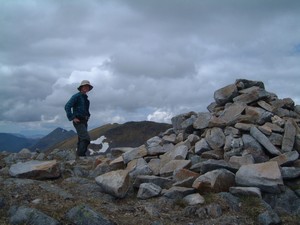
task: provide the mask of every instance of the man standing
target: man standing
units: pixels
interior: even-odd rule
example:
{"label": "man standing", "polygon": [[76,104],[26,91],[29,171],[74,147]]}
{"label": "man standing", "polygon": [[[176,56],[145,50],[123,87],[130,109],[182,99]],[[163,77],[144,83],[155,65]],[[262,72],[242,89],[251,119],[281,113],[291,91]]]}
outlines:
{"label": "man standing", "polygon": [[87,150],[89,143],[90,145],[90,137],[88,131],[88,127],[87,123],[89,119],[90,115],[89,109],[90,103],[88,99],[87,93],[93,89],[93,87],[88,80],[83,80],[78,88],[79,92],[73,95],[67,103],[66,102],[65,109],[66,113],[69,120],[70,121],[72,121],[75,128],[77,132],[78,137],[77,150],[77,155],[80,156],[85,156],[88,149]]}

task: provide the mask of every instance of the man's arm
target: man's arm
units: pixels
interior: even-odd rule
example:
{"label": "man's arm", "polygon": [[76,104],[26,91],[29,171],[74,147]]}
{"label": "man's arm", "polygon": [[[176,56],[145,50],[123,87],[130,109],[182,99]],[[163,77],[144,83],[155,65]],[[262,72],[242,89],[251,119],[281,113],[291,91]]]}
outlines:
{"label": "man's arm", "polygon": [[65,110],[67,115],[67,119],[68,117],[69,121],[73,121],[71,120],[75,119],[75,115],[73,114],[72,109],[74,106],[77,100],[77,98],[74,94],[66,104],[65,106]]}

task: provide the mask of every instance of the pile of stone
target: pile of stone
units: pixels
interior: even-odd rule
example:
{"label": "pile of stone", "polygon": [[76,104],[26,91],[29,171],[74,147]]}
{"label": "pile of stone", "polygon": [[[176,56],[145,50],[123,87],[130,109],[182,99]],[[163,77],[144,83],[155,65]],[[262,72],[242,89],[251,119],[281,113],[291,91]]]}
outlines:
{"label": "pile of stone", "polygon": [[[271,194],[285,195],[287,193],[294,199],[288,210],[297,215],[300,211],[299,187],[300,165],[299,155],[300,149],[300,132],[299,128],[300,116],[300,106],[295,104],[291,98],[280,99],[274,94],[266,91],[263,82],[240,79],[234,83],[215,91],[214,96],[215,102],[208,106],[209,112],[199,113],[191,112],[177,116],[172,119],[173,128],[168,130],[164,134],[149,139],[145,145],[122,152],[122,148],[112,149],[112,154],[118,157],[109,163],[114,170],[96,177],[96,182],[108,193],[120,198],[124,198],[131,185],[138,189],[137,198],[146,199],[162,195],[171,198],[182,198],[190,204],[202,204],[204,200],[201,194],[207,192],[229,192],[234,195],[252,195],[262,198]],[[290,191],[293,185],[299,188],[294,191]]]}

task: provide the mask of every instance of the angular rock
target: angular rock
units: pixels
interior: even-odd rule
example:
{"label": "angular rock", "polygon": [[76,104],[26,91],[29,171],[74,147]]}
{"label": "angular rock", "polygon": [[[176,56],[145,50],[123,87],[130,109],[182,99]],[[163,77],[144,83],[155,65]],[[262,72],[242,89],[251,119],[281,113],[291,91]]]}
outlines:
{"label": "angular rock", "polygon": [[19,206],[21,207],[11,207],[9,212],[10,216],[9,220],[10,224],[23,224],[38,225],[43,224],[56,225],[60,225],[59,221],[58,221],[42,212],[34,208],[30,208],[23,206]]}
{"label": "angular rock", "polygon": [[185,168],[181,169],[178,169],[174,171],[173,176],[174,180],[178,181],[182,181],[188,178],[193,177],[195,178],[199,176],[200,174],[187,169],[183,169]]}
{"label": "angular rock", "polygon": [[189,160],[171,160],[171,161],[162,166],[160,170],[160,175],[163,176],[168,176],[172,175],[175,170],[186,168],[190,166],[191,165],[191,161]]}
{"label": "angular rock", "polygon": [[296,127],[294,125],[293,121],[289,119],[289,120],[286,121],[284,128],[284,134],[282,142],[282,146],[281,148],[283,152],[289,152],[293,150],[294,143],[295,141],[296,131]]}
{"label": "angular rock", "polygon": [[216,127],[209,129],[208,130],[205,136],[205,139],[210,147],[215,150],[218,149],[219,149],[224,146],[225,142],[225,136],[221,128],[214,128]]}
{"label": "angular rock", "polygon": [[283,138],[284,137],[280,134],[276,133],[272,133],[268,138],[273,145],[276,146],[281,147],[282,142]]}
{"label": "angular rock", "polygon": [[196,205],[205,203],[205,199],[198,193],[194,193],[196,194],[191,194],[184,197],[183,200],[186,204],[192,206],[192,205]]}
{"label": "angular rock", "polygon": [[245,109],[247,105],[244,103],[234,103],[227,107],[226,107],[222,113],[219,116],[220,119],[226,122],[226,125],[232,125],[236,123]]}
{"label": "angular rock", "polygon": [[21,162],[12,165],[9,170],[9,174],[13,177],[23,178],[34,179],[47,179],[56,178],[60,177],[61,173],[59,167],[59,166],[56,160],[47,161],[43,161],[31,160],[33,161],[28,161],[23,163]]}
{"label": "angular rock", "polygon": [[276,161],[280,167],[281,166],[290,165],[299,158],[299,153],[296,151],[290,151],[292,152],[288,152],[276,157],[275,157],[271,159],[269,160],[271,161]]}
{"label": "angular rock", "polygon": [[184,145],[180,145],[176,147],[173,150],[169,151],[162,155],[160,157],[162,165],[166,164],[167,163],[172,160],[182,160],[186,159],[186,158],[188,151],[188,147]]}
{"label": "angular rock", "polygon": [[160,159],[156,158],[157,159],[151,159],[149,163],[148,164],[149,167],[152,171],[153,175],[159,175],[161,167],[160,169],[161,162],[160,164]]}
{"label": "angular rock", "polygon": [[66,217],[72,224],[81,225],[89,224],[90,225],[115,225],[117,224],[113,222],[104,217],[103,215],[86,205],[80,205],[72,208],[67,212]]}
{"label": "angular rock", "polygon": [[255,107],[247,106],[245,110],[246,115],[251,118],[251,121],[252,123],[261,125],[269,121],[273,115],[273,114],[261,108]]}
{"label": "angular rock", "polygon": [[139,175],[141,176],[137,176],[135,180],[134,179],[133,187],[138,188],[139,188],[142,183],[152,183],[157,185],[161,187],[162,188],[168,189],[169,188],[173,186],[171,185],[175,182],[172,179],[163,177],[156,176],[150,175]]}
{"label": "angular rock", "polygon": [[143,146],[141,146],[137,148],[135,148],[122,154],[123,159],[125,164],[126,164],[131,161],[131,160],[136,159],[143,157],[147,155],[147,151],[146,147],[142,145]]}
{"label": "angular rock", "polygon": [[162,138],[162,139],[164,142],[173,143],[175,144],[176,142],[176,134],[171,134],[169,135],[164,135]]}
{"label": "angular rock", "polygon": [[277,125],[269,122],[267,122],[263,125],[269,127],[272,131],[273,132],[283,133],[284,131],[284,129]]}
{"label": "angular rock", "polygon": [[228,192],[230,187],[235,186],[235,175],[231,172],[225,169],[217,169],[219,170],[215,170],[205,173],[205,174],[198,177],[194,182],[192,186],[194,188],[200,191],[205,192],[220,192],[224,191]]}
{"label": "angular rock", "polygon": [[183,126],[183,122],[192,117],[193,115],[196,119],[197,113],[193,112],[189,112],[187,113],[181,114],[176,116],[172,118],[171,119],[172,125],[175,133],[178,133],[186,128],[186,122]]}
{"label": "angular rock", "polygon": [[269,104],[266,102],[262,100],[260,101],[258,101],[257,104],[264,109],[270,112],[273,112],[274,108]]}
{"label": "angular rock", "polygon": [[245,131],[250,131],[250,128],[255,125],[247,123],[244,123],[239,122],[235,124],[234,127],[240,130]]}
{"label": "angular rock", "polygon": [[166,152],[164,148],[162,146],[162,139],[160,137],[156,136],[154,137],[153,137],[148,140],[147,140],[146,144],[147,154],[150,155],[156,155],[161,154]]}
{"label": "angular rock", "polygon": [[201,158],[206,159],[215,159],[219,160],[223,159],[224,153],[225,152],[221,149],[215,149],[217,150],[212,150],[204,152],[201,154]]}
{"label": "angular rock", "polygon": [[264,84],[262,81],[256,81],[244,79],[237,79],[235,82],[236,87],[237,85],[238,90],[246,89],[254,86],[258,87],[262,89],[265,89]]}
{"label": "angular rock", "polygon": [[204,138],[200,139],[197,143],[196,141],[195,148],[195,153],[199,155],[201,155],[203,152],[211,150],[211,149],[208,144]]}
{"label": "angular rock", "polygon": [[143,158],[139,158],[141,159],[136,159],[128,163],[128,168],[127,166],[126,170],[129,171],[129,175],[131,178],[135,178],[139,175],[152,175],[153,173],[153,172],[147,163]]}
{"label": "angular rock", "polygon": [[264,225],[277,225],[281,224],[281,220],[279,216],[272,210],[267,210],[264,212],[259,214],[258,219],[259,224]]}
{"label": "angular rock", "polygon": [[233,97],[233,102],[242,102],[248,104],[259,100],[262,99],[269,97],[271,95],[264,89],[256,86],[252,86],[254,87],[251,87],[244,89],[239,92],[243,94],[241,94],[234,98]]}
{"label": "angular rock", "polygon": [[154,197],[159,196],[162,190],[163,189],[159,186],[152,183],[142,183],[139,188],[137,195],[138,198],[141,199],[148,199]]}
{"label": "angular rock", "polygon": [[199,172],[199,173],[203,174],[208,172],[211,171],[219,169],[226,169],[230,171],[235,173],[238,169],[239,168],[235,166],[230,164],[223,160],[220,160],[211,159],[201,162],[198,163],[190,167],[192,168],[189,168],[193,171]]}
{"label": "angular rock", "polygon": [[280,193],[280,189],[283,185],[283,182],[280,170],[278,165],[277,162],[267,162],[265,163],[264,163],[244,165],[240,167],[236,174],[235,179],[236,184],[240,186],[257,187],[261,189],[262,191],[272,193]]}
{"label": "angular rock", "polygon": [[248,155],[240,156],[234,156],[230,157],[229,163],[232,165],[237,165],[239,167],[243,165],[254,164],[255,162],[255,161],[252,155],[250,154],[246,154]]}
{"label": "angular rock", "polygon": [[99,176],[95,178],[96,183],[102,188],[104,192],[114,196],[118,198],[124,198],[126,195],[130,185],[130,181],[128,171],[124,170],[115,170],[117,171],[112,171]]}
{"label": "angular rock", "polygon": [[230,193],[236,196],[253,196],[257,197],[262,198],[261,192],[259,188],[255,187],[230,187],[229,190]]}
{"label": "angular rock", "polygon": [[280,155],[281,153],[270,141],[267,137],[254,126],[252,126],[250,130],[250,134],[262,145],[266,148],[267,151],[274,155]]}
{"label": "angular rock", "polygon": [[233,98],[238,95],[238,91],[236,86],[235,84],[231,84],[219,89],[214,92],[214,99],[218,106],[219,105],[224,105],[229,102],[232,101]]}
{"label": "angular rock", "polygon": [[281,172],[283,180],[287,180],[294,179],[300,177],[300,168],[292,167],[281,167]]}
{"label": "angular rock", "polygon": [[163,196],[168,198],[175,199],[181,199],[186,196],[191,194],[195,193],[195,190],[193,188],[179,187],[171,187],[171,188],[167,190],[163,190],[162,195],[163,193]]}
{"label": "angular rock", "polygon": [[193,126],[195,129],[199,129],[199,130],[203,129],[208,128],[209,122],[212,116],[211,113],[207,113],[203,112],[204,113],[198,113],[197,117],[194,123],[193,122]]}

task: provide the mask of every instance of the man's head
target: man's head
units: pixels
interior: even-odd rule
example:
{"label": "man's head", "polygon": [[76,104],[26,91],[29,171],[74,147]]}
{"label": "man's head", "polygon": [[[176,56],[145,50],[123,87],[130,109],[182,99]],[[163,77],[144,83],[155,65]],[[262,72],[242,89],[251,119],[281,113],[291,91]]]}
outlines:
{"label": "man's head", "polygon": [[80,85],[77,89],[80,91],[84,92],[85,93],[93,89],[93,87],[88,80],[83,80]]}

